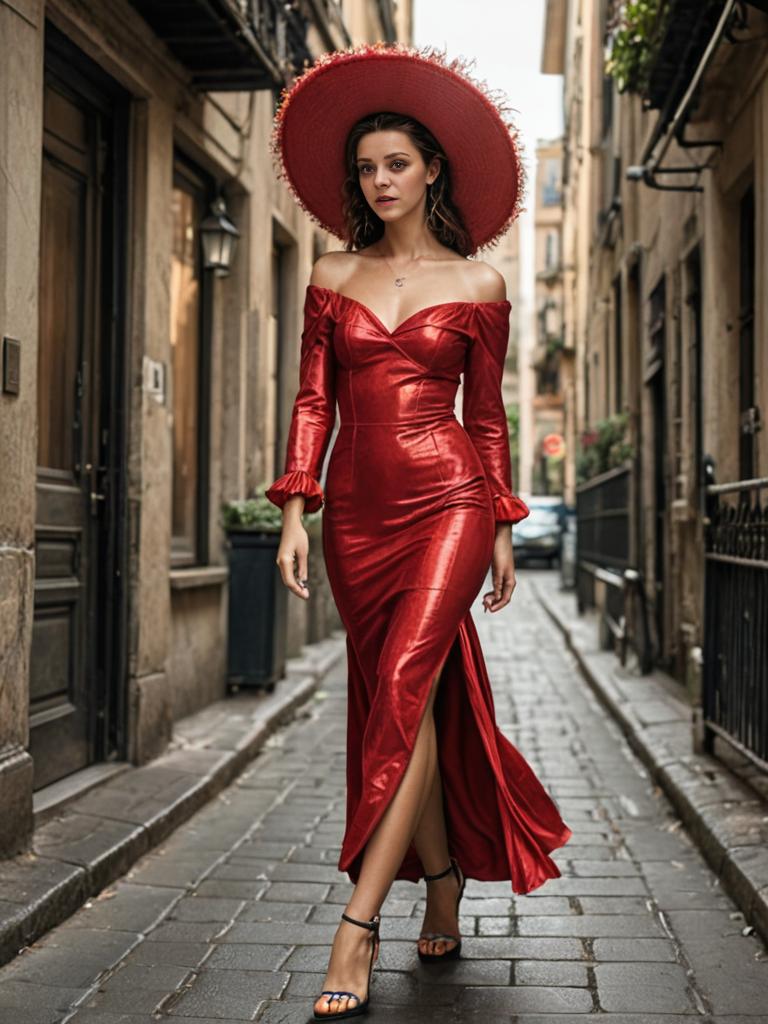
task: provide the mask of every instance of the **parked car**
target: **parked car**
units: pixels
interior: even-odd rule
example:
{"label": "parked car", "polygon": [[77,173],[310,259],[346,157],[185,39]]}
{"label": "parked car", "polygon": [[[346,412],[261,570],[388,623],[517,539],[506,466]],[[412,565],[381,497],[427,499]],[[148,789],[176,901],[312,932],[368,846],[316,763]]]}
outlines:
{"label": "parked car", "polygon": [[562,533],[566,512],[566,507],[561,496],[553,496],[521,495],[531,511],[529,516],[515,524],[512,531],[513,543],[516,565],[534,559],[546,560],[551,567],[561,557],[562,543]]}

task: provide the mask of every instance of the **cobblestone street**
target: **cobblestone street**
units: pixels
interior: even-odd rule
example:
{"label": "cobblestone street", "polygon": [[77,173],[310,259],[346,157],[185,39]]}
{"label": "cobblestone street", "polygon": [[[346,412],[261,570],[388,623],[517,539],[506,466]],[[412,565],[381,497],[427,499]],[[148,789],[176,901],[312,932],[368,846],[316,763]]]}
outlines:
{"label": "cobblestone street", "polygon": [[[721,889],[673,812],[583,680],[556,629],[535,599],[525,571],[510,605],[496,616],[484,615],[479,600],[473,609],[494,689],[498,723],[538,771],[575,834],[569,845],[554,854],[563,874],[527,896],[513,896],[508,883],[469,883],[462,907],[463,960],[443,967],[420,966],[414,941],[421,926],[423,885],[397,882],[383,910],[381,955],[374,974],[371,1018],[396,1024],[481,1021],[564,1022],[599,1013],[617,1024],[768,1021],[768,956],[759,940],[744,931],[744,919]],[[260,1020],[270,1024],[306,1022],[322,982],[331,939],[351,886],[335,869],[344,817],[345,668],[341,664],[297,720],[278,733],[240,778],[118,882],[0,971],[1,1024],[143,1024],[169,1016],[197,1022]]]}

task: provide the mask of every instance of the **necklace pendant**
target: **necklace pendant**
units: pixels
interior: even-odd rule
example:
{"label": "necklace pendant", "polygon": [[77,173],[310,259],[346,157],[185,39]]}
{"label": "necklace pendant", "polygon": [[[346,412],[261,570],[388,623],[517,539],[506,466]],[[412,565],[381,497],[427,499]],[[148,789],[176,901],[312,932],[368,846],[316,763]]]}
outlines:
{"label": "necklace pendant", "polygon": [[398,277],[394,279],[395,286],[400,287],[402,287],[404,283],[405,279],[404,277]]}

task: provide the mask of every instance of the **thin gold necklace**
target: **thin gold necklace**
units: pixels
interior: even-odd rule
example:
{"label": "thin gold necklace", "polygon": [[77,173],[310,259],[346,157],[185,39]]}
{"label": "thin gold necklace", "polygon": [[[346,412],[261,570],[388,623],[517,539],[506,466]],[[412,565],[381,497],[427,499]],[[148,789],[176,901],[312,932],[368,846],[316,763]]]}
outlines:
{"label": "thin gold necklace", "polygon": [[[396,287],[401,288],[407,279],[406,275],[398,275],[388,258],[382,253],[383,258],[395,276],[394,279],[394,283]],[[420,256],[410,259],[409,263],[413,263],[415,260],[419,260],[423,257]]]}

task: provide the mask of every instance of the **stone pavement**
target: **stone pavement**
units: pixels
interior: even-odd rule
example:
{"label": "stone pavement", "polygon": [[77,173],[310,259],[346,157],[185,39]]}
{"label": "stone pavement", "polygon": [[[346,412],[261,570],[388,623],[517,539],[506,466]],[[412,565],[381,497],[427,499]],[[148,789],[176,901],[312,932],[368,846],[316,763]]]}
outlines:
{"label": "stone pavement", "polygon": [[0,860],[0,966],[13,958],[22,947],[32,943],[129,870],[138,859],[159,844],[225,788],[250,764],[270,735],[310,698],[330,669],[346,656],[345,635],[340,629],[321,642],[303,646],[297,655],[285,660],[285,675],[270,694],[245,688],[176,721],[167,750],[141,767],[114,761],[110,777],[83,787],[82,778],[68,777],[42,791],[35,800],[36,825],[29,850],[13,858]]}
{"label": "stone pavement", "polygon": [[[768,1020],[768,954],[714,878],[668,803],[582,678],[558,631],[531,593],[530,575],[523,571],[511,604],[498,615],[484,615],[479,600],[473,609],[494,688],[499,725],[528,758],[557,801],[575,836],[554,855],[563,874],[527,896],[514,896],[508,883],[468,883],[461,917],[465,954],[460,962],[433,967],[419,965],[414,941],[421,925],[423,886],[398,881],[383,909],[381,954],[374,975],[371,1019],[399,1024],[459,1024],[484,1021],[561,1024],[598,1013],[612,1024],[681,1024],[695,1020],[744,1024]],[[239,778],[122,878],[0,971],[0,1023],[9,1024],[146,1024],[171,1017],[192,1024],[259,1019],[267,1024],[306,1022],[321,984],[330,942],[351,887],[336,868],[344,814],[345,676],[341,665],[302,716],[274,736]]]}
{"label": "stone pavement", "polygon": [[600,646],[597,615],[593,610],[579,615],[575,592],[561,590],[558,578],[544,572],[532,580],[533,591],[562,633],[587,683],[615,720],[652,779],[659,784],[723,886],[744,913],[746,923],[754,926],[764,942],[768,942],[768,775],[724,739],[714,735],[712,753],[697,749],[695,738],[702,709],[694,705],[686,689],[660,669],[643,675],[631,656],[624,667],[614,652]]}

